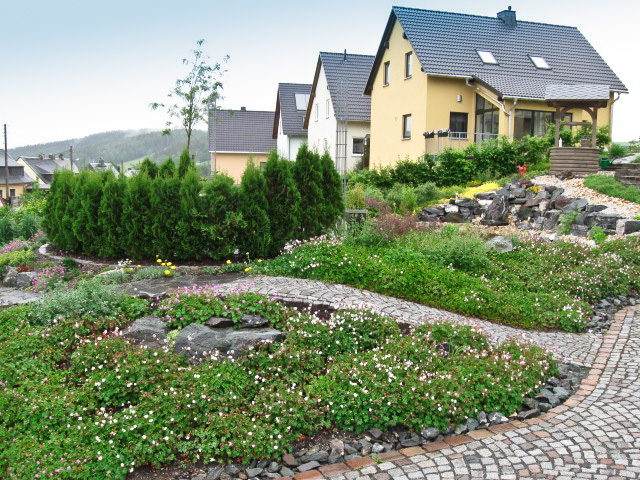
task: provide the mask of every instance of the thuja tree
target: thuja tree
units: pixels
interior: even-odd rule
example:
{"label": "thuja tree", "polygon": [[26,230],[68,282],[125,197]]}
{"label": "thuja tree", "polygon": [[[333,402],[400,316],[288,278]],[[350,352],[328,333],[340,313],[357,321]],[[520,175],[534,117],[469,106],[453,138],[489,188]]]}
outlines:
{"label": "thuja tree", "polygon": [[324,205],[322,217],[322,222],[325,227],[330,227],[335,225],[338,220],[344,215],[344,205],[342,181],[328,152],[325,151],[320,160],[320,164],[322,176],[322,186],[324,201]]}
{"label": "thuja tree", "polygon": [[152,221],[153,215],[151,207],[151,181],[146,174],[138,174],[131,178],[128,182],[123,209],[123,224],[124,238],[127,249],[130,256],[135,259],[150,258],[154,255],[153,246],[149,241],[150,235],[150,225]]}
{"label": "thuja tree", "polygon": [[239,209],[239,188],[234,185],[234,181],[231,177],[219,173],[208,181],[204,186],[203,207],[204,221],[200,224],[201,234],[206,244],[207,255],[216,260],[229,259],[236,247],[236,242],[239,232],[243,232],[246,227]]}
{"label": "thuja tree", "polygon": [[178,208],[180,183],[178,179],[174,177],[164,178],[159,177],[150,183],[150,195],[149,199],[152,214],[150,220],[148,232],[153,245],[155,254],[161,255],[163,259],[173,258],[180,243],[180,239],[176,235],[177,224],[180,219],[180,213]]}
{"label": "thuja tree", "polygon": [[142,162],[139,169],[140,173],[146,174],[150,179],[154,179],[157,177],[159,170],[157,165],[152,161],[148,158],[145,158]]}
{"label": "thuja tree", "polygon": [[64,239],[60,248],[76,251],[79,250],[80,244],[74,230],[74,224],[76,216],[82,207],[82,195],[83,185],[87,180],[89,173],[88,171],[83,171],[73,177],[71,192],[71,197],[67,205],[62,222],[62,232]]}
{"label": "thuja tree", "polygon": [[287,160],[279,158],[276,152],[272,152],[265,166],[264,173],[267,187],[268,213],[270,223],[271,245],[269,249],[269,255],[277,255],[285,245],[294,235],[300,224],[300,195],[293,176],[292,163]]}
{"label": "thuja tree", "polygon": [[170,178],[176,176],[176,167],[174,162],[171,156],[164,162],[163,162],[159,169],[158,176],[162,178]]}
{"label": "thuja tree", "polygon": [[68,204],[72,197],[72,192],[74,181],[74,175],[70,170],[64,169],[55,172],[51,185],[50,191],[45,204],[43,226],[50,241],[59,248],[66,248],[66,241],[63,228],[63,221]]}
{"label": "thuja tree", "polygon": [[124,200],[127,184],[125,177],[115,178],[112,174],[104,184],[102,196],[98,212],[98,224],[101,235],[100,245],[97,253],[101,256],[109,258],[113,258],[122,255],[125,247],[122,238],[124,232],[122,224],[123,220],[123,214]]}
{"label": "thuja tree", "polygon": [[101,236],[98,223],[99,215],[98,211],[100,206],[103,190],[103,184],[108,177],[108,173],[89,172],[82,183],[80,183],[75,193],[80,197],[79,209],[73,213],[73,232],[79,243],[79,246],[83,253],[96,254],[100,246]]}
{"label": "thuja tree", "polygon": [[191,157],[188,150],[184,150],[181,155],[179,160],[178,171],[177,169],[178,177],[181,179],[185,178],[186,174],[191,170],[196,168]]}
{"label": "thuja tree", "polygon": [[253,257],[262,257],[268,254],[271,241],[270,228],[270,219],[268,213],[267,188],[264,176],[251,158],[241,178],[239,209],[245,223],[245,227],[238,239],[238,245],[242,254],[247,254]]}
{"label": "thuja tree", "polygon": [[295,163],[293,169],[293,174],[296,185],[300,195],[300,238],[307,238],[321,234],[323,230],[322,217],[321,210],[324,203],[322,187],[322,175],[320,165],[320,158],[318,154],[310,151],[307,145],[303,144],[298,151]]}
{"label": "thuja tree", "polygon": [[180,185],[178,212],[179,219],[177,225],[177,233],[176,237],[180,239],[180,244],[176,250],[178,257],[182,259],[197,259],[201,258],[204,250],[201,233],[200,224],[202,221],[203,213],[202,202],[200,197],[201,187],[200,177],[195,169],[191,168],[186,173]]}

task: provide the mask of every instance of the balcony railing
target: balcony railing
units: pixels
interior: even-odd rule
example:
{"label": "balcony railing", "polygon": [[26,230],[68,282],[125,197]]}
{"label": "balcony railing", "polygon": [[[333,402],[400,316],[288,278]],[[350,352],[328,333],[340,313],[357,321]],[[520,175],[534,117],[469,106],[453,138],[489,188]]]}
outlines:
{"label": "balcony railing", "polygon": [[425,154],[436,155],[442,152],[446,147],[457,149],[464,149],[473,143],[481,143],[500,136],[497,134],[474,132],[449,132],[447,136],[437,136],[425,138]]}

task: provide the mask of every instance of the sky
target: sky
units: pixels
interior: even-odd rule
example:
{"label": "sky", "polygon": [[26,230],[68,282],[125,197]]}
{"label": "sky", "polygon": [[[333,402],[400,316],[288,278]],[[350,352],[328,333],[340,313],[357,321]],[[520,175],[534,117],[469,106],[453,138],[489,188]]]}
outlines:
{"label": "sky", "polygon": [[392,5],[492,16],[511,5],[521,20],[576,26],[632,92],[623,96],[614,106],[613,141],[628,141],[640,137],[640,66],[634,49],[638,44],[637,15],[640,11],[636,0],[590,0],[562,2],[556,0],[450,1],[325,0],[316,2],[289,1],[147,0],[72,1],[68,0],[0,0],[0,14],[3,20],[0,30],[0,124],[7,124],[9,150],[18,146],[75,138],[110,130],[163,129],[168,118],[165,112],[148,108],[151,102],[163,102],[177,79],[186,74],[182,59],[189,56],[198,39],[205,39],[204,50],[213,64],[229,54],[224,75],[221,105],[225,108],[274,111],[278,82],[312,83],[319,50],[375,55]]}

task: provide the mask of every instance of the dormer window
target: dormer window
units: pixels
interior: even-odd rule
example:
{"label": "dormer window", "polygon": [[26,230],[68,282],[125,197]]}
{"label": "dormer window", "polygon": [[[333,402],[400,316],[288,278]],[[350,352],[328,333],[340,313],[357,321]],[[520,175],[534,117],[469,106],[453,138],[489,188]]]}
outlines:
{"label": "dormer window", "polygon": [[482,51],[478,50],[477,52],[481,59],[484,64],[496,64],[498,63],[491,51]]}
{"label": "dormer window", "polygon": [[550,67],[544,58],[539,56],[530,56],[530,58],[533,63],[536,67],[536,68],[543,69],[550,69]]}
{"label": "dormer window", "polygon": [[295,97],[296,107],[297,110],[305,110],[308,108],[308,104],[310,96],[309,94],[299,93],[295,93]]}

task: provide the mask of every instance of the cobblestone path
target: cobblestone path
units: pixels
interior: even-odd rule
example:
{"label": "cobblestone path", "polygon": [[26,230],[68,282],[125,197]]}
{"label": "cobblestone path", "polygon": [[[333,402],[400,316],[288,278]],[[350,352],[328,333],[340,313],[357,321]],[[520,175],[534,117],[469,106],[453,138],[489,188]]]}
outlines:
{"label": "cobblestone path", "polygon": [[602,334],[590,333],[575,334],[557,331],[549,332],[527,331],[475,319],[400,299],[342,285],[329,284],[318,281],[280,277],[254,276],[237,280],[220,286],[221,291],[241,289],[274,296],[283,300],[309,302],[337,307],[362,307],[408,323],[418,323],[445,320],[450,322],[479,325],[495,342],[514,337],[521,338],[544,347],[560,360],[566,360],[579,365],[589,366],[593,364],[602,341]]}
{"label": "cobblestone path", "polygon": [[637,307],[620,313],[610,331],[605,337],[590,376],[582,382],[581,389],[563,405],[535,419],[490,427],[489,431],[480,431],[434,443],[379,455],[378,461],[368,457],[349,462],[322,467],[318,470],[296,475],[295,480],[316,480],[325,477],[337,480],[482,479],[619,480],[640,478],[640,311]]}

